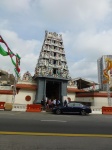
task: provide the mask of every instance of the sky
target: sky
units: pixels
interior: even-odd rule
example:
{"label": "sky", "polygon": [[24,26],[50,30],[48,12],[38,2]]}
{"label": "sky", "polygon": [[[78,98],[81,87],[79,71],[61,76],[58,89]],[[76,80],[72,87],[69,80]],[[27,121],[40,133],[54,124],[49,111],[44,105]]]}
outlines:
{"label": "sky", "polygon": [[[97,60],[104,55],[112,55],[112,0],[17,0],[19,1],[11,0],[0,0],[0,34],[7,43],[10,48],[14,53],[18,53],[21,57],[21,62],[20,66],[21,72],[21,77],[28,70],[33,76],[36,65],[41,49],[44,39],[46,30],[49,32],[55,32],[62,35],[67,62],[69,70],[69,73],[72,78],[77,78],[79,77],[96,82],[98,82]],[[0,55],[0,68],[14,74],[14,67],[11,61],[9,56],[4,56]],[[1,44],[4,49],[7,50],[5,46]]]}

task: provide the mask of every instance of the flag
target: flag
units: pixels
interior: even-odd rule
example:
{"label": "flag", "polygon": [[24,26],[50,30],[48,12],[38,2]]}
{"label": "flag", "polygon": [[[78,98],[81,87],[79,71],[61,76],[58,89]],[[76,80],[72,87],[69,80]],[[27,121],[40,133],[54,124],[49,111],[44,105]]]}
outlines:
{"label": "flag", "polygon": [[4,43],[6,45],[7,49],[9,48],[7,44],[3,39],[1,35],[0,36],[0,42]]}
{"label": "flag", "polygon": [[20,59],[21,59],[19,55],[17,53],[16,56],[16,69],[18,73],[20,72],[20,68],[19,67],[20,63]]}
{"label": "flag", "polygon": [[[17,76],[19,77],[20,68],[19,67],[20,63],[20,59],[21,59],[19,55],[17,54],[15,55],[10,49],[7,44],[3,39],[1,35],[0,36],[0,42],[5,44],[7,48],[8,52],[5,51],[1,46],[0,44],[0,54],[3,56],[8,56],[9,55],[13,64],[15,67],[15,69],[14,69]],[[16,57],[16,61],[14,61],[13,57]]]}
{"label": "flag", "polygon": [[7,52],[3,49],[1,45],[0,46],[0,54],[3,56],[8,56],[8,52]]}

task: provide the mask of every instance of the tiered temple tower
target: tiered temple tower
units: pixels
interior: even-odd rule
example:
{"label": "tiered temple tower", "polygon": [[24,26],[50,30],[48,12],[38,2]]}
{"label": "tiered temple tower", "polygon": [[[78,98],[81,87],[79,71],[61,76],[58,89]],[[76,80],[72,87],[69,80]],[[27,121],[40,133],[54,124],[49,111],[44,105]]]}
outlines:
{"label": "tiered temple tower", "polygon": [[67,96],[67,83],[70,78],[66,59],[65,54],[64,46],[63,44],[62,35],[59,35],[56,33],[45,31],[45,37],[42,48],[40,54],[35,70],[34,78],[37,82],[37,91],[34,104],[35,103],[40,103],[42,99],[46,99],[46,97],[50,99],[60,99],[62,102],[63,97],[66,96]]}

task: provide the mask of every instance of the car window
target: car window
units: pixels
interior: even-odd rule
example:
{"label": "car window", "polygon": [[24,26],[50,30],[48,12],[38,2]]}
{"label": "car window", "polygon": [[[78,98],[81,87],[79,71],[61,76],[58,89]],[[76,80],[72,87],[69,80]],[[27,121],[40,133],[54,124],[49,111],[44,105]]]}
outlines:
{"label": "car window", "polygon": [[80,103],[75,103],[75,106],[77,107],[81,107],[84,106]]}
{"label": "car window", "polygon": [[74,107],[75,105],[75,103],[69,103],[68,106],[70,107]]}
{"label": "car window", "polygon": [[69,103],[68,106],[71,107],[81,107],[84,106],[80,103]]}
{"label": "car window", "polygon": [[80,106],[80,104],[79,103],[75,103],[75,106]]}

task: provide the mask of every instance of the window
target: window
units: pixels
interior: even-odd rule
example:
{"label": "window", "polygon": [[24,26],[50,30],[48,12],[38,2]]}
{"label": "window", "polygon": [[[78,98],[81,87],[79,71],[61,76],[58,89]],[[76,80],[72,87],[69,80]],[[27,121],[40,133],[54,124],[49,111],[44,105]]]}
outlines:
{"label": "window", "polygon": [[54,51],[54,56],[56,56],[56,53]]}
{"label": "window", "polygon": [[56,64],[56,60],[53,60],[53,64]]}
{"label": "window", "polygon": [[56,74],[56,69],[54,67],[53,72],[53,74]]}

